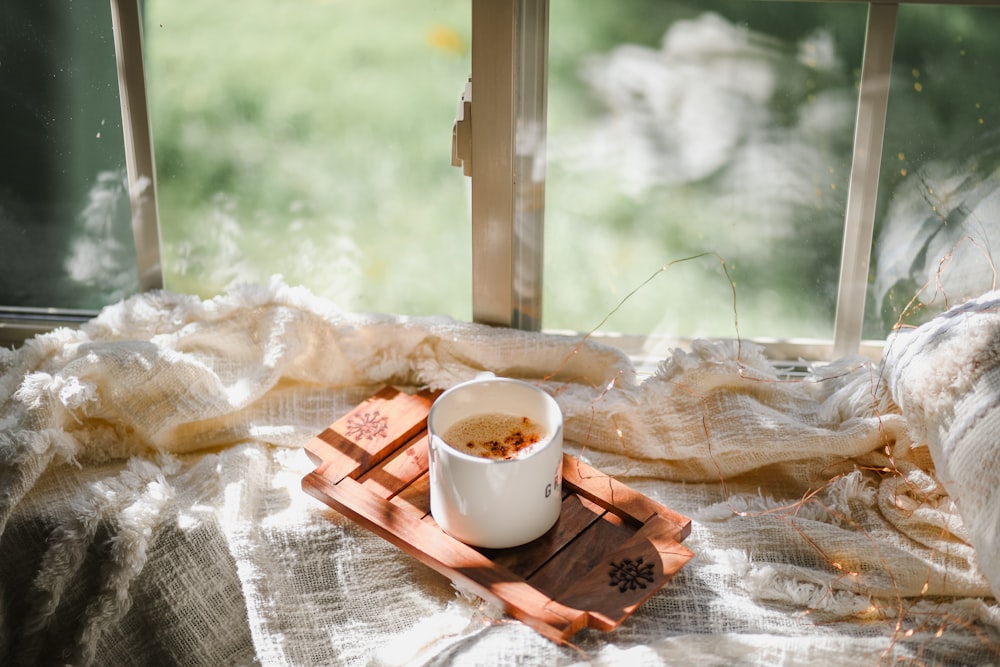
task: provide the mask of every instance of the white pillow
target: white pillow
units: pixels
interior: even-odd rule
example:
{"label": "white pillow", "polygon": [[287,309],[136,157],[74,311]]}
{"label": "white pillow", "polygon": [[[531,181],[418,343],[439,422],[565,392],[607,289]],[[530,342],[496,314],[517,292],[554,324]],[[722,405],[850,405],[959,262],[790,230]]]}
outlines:
{"label": "white pillow", "polygon": [[961,516],[977,554],[980,568],[988,579],[995,595],[1000,599],[1000,292],[994,291],[955,307],[916,329],[903,330],[889,338],[883,360],[885,375],[892,397],[900,408],[916,444],[926,443],[936,467],[936,475],[951,496]]}

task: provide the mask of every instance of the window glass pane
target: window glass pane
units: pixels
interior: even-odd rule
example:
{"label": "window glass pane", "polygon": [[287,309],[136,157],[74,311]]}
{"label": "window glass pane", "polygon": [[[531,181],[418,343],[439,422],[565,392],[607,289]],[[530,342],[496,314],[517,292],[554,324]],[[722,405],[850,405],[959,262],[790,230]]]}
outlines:
{"label": "window glass pane", "polygon": [[736,316],[742,336],[832,337],[847,188],[867,6],[813,3],[631,0],[627,2],[552,2],[551,18],[545,298],[545,326],[588,331],[633,290],[640,288],[603,328],[641,334],[734,336]]}
{"label": "window glass pane", "polygon": [[164,278],[167,288],[205,295],[217,293],[233,280],[262,281],[274,273],[331,298],[343,308],[407,313],[444,313],[468,319],[471,311],[470,220],[466,178],[451,163],[452,122],[471,67],[469,0],[406,1],[392,0],[190,2],[153,0],[145,2],[147,73],[158,176]]}
{"label": "window glass pane", "polygon": [[994,287],[994,250],[1000,243],[1000,93],[996,65],[1000,57],[1000,8],[985,7],[901,5],[899,12],[881,177],[871,285],[867,302],[865,335],[871,338],[884,337],[897,321],[914,325],[969,297]]}
{"label": "window glass pane", "polygon": [[59,0],[5,0],[0,6],[0,124],[4,129],[3,158],[0,163],[0,308],[95,309],[137,290],[138,282],[132,233],[114,42],[109,2],[66,2]]}

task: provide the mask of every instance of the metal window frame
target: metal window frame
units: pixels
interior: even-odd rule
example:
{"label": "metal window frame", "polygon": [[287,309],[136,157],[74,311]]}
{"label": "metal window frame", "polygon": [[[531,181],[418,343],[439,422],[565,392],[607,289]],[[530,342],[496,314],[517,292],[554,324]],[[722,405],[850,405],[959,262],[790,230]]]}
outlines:
{"label": "metal window frame", "polygon": [[[464,122],[471,123],[470,145],[458,148],[464,157],[464,169],[471,174],[473,319],[478,322],[529,330],[540,330],[542,293],[548,40],[549,0],[472,0],[472,58],[471,93],[475,100]],[[472,100],[467,90],[465,103]]]}
{"label": "metal window frame", "polygon": [[[472,0],[472,81],[477,82],[475,120],[464,127],[467,145],[463,147],[466,171],[472,178],[473,321],[530,330],[541,329],[549,0]],[[1000,0],[870,0],[859,94],[833,341],[764,340],[765,347],[785,357],[834,358],[857,353],[877,356],[882,342],[861,340],[887,100],[897,11],[900,4],[998,6]],[[155,170],[143,62],[140,0],[111,0],[137,265],[142,290],[162,288]],[[0,312],[0,344],[11,345],[58,326],[74,326],[95,315],[93,311],[19,307]],[[624,335],[610,338],[634,347],[645,337]],[[850,0],[816,0],[824,2],[854,2]]]}
{"label": "metal window frame", "polygon": [[[510,73],[546,53],[548,36],[547,7],[544,25],[527,35],[522,19],[527,0],[473,0],[472,81],[479,81],[472,141],[481,154],[504,156],[503,170],[491,164],[478,171],[473,161],[473,309],[475,321],[525,328],[510,297],[528,285],[539,290],[530,297],[540,314],[541,296],[540,266],[512,261],[524,244],[518,231],[531,224],[531,244],[542,234],[543,215],[527,219],[516,205],[506,205],[519,175],[508,167],[510,146],[517,144],[523,126],[506,115],[482,119],[479,103],[489,94],[492,103],[505,103],[504,113],[515,105],[524,76],[514,80],[514,89],[510,90]],[[831,359],[860,354],[878,358],[883,341],[864,341],[862,335],[870,258],[898,8],[899,4],[971,5],[999,5],[998,0],[869,0],[868,13],[845,222],[833,341],[763,340],[766,349],[785,358]],[[641,337],[627,335],[609,337],[635,350]],[[499,90],[491,90],[484,82],[503,80]],[[545,108],[534,109],[535,117],[545,118]],[[479,122],[490,123],[489,128],[476,129]],[[817,0],[823,2],[854,2],[850,0]],[[545,62],[536,65],[544,72]]]}
{"label": "metal window frame", "polygon": [[832,353],[833,359],[860,353],[871,253],[891,75],[898,4],[870,3],[868,14],[856,119],[851,171],[849,177]]}
{"label": "metal window frame", "polygon": [[141,291],[161,289],[164,283],[162,271],[157,203],[155,162],[145,79],[143,48],[142,19],[138,0],[110,0],[116,52],[129,190],[132,212],[132,225],[138,274]]}

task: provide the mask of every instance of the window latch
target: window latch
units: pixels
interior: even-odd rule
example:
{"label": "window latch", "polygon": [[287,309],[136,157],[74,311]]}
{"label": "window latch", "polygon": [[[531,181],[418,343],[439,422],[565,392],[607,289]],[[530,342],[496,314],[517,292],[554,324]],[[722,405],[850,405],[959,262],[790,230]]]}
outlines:
{"label": "window latch", "polygon": [[452,166],[462,167],[464,175],[471,177],[472,173],[472,82],[470,77],[460,98],[455,121],[453,125],[452,144]]}

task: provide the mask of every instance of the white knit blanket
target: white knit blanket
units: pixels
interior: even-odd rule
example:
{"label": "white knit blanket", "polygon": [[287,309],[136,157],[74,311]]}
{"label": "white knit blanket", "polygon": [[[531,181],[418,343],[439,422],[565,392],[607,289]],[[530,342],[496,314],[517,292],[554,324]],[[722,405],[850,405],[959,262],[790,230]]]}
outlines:
{"label": "white knit blanket", "polygon": [[[891,341],[882,365],[847,358],[798,380],[781,380],[758,348],[748,343],[698,341],[664,360],[657,375],[639,381],[627,357],[592,341],[487,327],[440,318],[352,314],[277,280],[266,286],[240,286],[211,301],[164,292],[136,296],[107,309],[79,330],[57,330],[0,356],[0,664],[356,665],[445,664],[508,665],[811,665],[1000,663],[998,532],[1000,509],[1000,319],[993,294]],[[444,577],[300,491],[301,478],[311,469],[301,445],[380,386],[445,388],[482,370],[535,380],[561,402],[570,452],[694,520],[687,544],[696,557],[615,632],[582,631],[559,647],[479,601],[456,592]]]}

